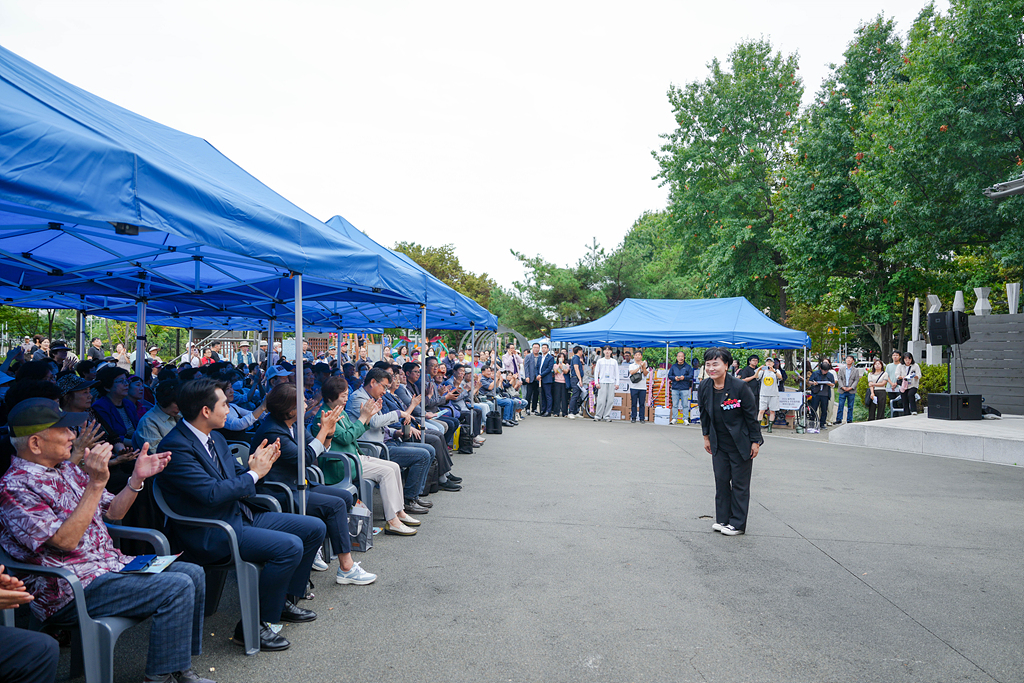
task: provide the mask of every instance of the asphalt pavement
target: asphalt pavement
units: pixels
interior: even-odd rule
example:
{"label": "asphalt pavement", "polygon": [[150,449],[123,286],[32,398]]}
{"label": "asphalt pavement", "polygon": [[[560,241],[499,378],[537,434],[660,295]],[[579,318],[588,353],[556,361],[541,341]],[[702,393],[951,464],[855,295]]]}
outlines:
{"label": "asphalt pavement", "polygon": [[[231,578],[220,610],[206,622],[205,654],[194,661],[197,670],[222,683],[293,681],[481,682],[562,681],[771,682],[1024,681],[1024,514],[1024,468],[838,445],[772,434],[755,462],[747,535],[728,538],[711,531],[715,484],[699,428],[529,417],[470,455],[456,455],[456,473],[465,478],[463,492],[430,495],[435,505],[415,538],[377,536],[375,548],[355,558],[381,578],[371,587],[335,586],[332,571],[315,575],[316,599],[302,603],[320,614],[315,623],[284,626],[291,650],[247,657],[228,640],[239,614]],[[117,681],[142,681],[147,629],[145,625],[124,634],[117,655]]]}

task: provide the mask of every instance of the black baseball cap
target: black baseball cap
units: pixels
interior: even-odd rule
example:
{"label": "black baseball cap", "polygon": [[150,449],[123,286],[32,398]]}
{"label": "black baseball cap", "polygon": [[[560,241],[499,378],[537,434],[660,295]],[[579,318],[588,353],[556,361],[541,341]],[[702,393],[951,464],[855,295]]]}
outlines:
{"label": "black baseball cap", "polygon": [[14,437],[30,436],[53,427],[72,427],[84,424],[88,416],[87,413],[67,413],[62,411],[55,400],[43,398],[31,398],[19,402],[11,411],[8,417],[8,423]]}

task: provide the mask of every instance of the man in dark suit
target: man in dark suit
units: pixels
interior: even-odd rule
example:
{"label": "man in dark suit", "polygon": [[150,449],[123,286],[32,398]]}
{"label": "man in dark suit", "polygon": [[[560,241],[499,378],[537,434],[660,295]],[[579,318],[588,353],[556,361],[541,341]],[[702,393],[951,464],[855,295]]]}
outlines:
{"label": "man in dark suit", "polygon": [[723,348],[712,348],[705,352],[705,371],[708,377],[701,382],[698,391],[698,400],[705,450],[712,455],[716,487],[716,520],[711,529],[732,536],[745,533],[749,501],[749,488],[753,462],[763,441],[757,416],[758,406],[750,387],[728,371],[733,360],[730,352]]}
{"label": "man in dark suit", "polygon": [[541,386],[540,365],[542,358],[540,354],[540,344],[534,343],[531,349],[531,353],[527,355],[524,361],[524,372],[526,387],[526,392],[525,399],[528,405],[528,409],[525,414],[530,414],[531,410],[535,414],[539,414],[538,408],[538,404],[540,397]]}
{"label": "man in dark suit", "polygon": [[555,360],[554,356],[550,353],[548,344],[541,345],[541,354],[537,373],[540,377],[541,393],[541,416],[550,416],[553,404],[552,399],[552,395],[554,379],[554,371]]}
{"label": "man in dark suit", "polygon": [[[202,378],[185,382],[178,389],[178,405],[183,418],[161,442],[160,451],[171,451],[171,462],[159,476],[158,482],[169,506],[180,513],[225,521],[235,530],[242,560],[264,564],[259,581],[260,615],[260,649],[272,651],[287,649],[291,643],[270,628],[269,623],[313,621],[317,614],[294,604],[305,594],[313,560],[324,539],[326,528],[321,519],[283,513],[253,512],[244,501],[256,493],[255,484],[268,473],[280,454],[280,445],[263,443],[249,456],[248,467],[231,458],[225,438],[215,430],[223,428],[229,410],[225,394],[213,380]],[[174,530],[188,557],[199,564],[222,562],[229,552],[222,532],[215,529],[175,526]],[[235,629],[235,642],[242,645],[241,621]]]}

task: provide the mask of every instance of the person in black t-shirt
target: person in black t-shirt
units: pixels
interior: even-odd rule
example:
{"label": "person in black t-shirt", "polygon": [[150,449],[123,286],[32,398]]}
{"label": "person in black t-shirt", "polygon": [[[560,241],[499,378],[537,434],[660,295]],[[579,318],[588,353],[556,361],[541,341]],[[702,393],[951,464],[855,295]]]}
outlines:
{"label": "person in black t-shirt", "polygon": [[753,354],[747,358],[747,365],[738,371],[737,377],[744,381],[754,394],[755,406],[759,400],[760,386],[760,382],[756,380],[756,374],[760,359],[757,354]]}

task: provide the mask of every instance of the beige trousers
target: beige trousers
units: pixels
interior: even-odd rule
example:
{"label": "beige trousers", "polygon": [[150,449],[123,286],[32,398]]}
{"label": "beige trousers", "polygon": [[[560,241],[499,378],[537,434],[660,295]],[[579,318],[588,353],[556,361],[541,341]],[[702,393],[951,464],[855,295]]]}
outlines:
{"label": "beige trousers", "polygon": [[360,457],[363,469],[363,476],[370,480],[378,483],[381,495],[384,514],[386,520],[394,519],[399,511],[404,509],[403,488],[399,465],[394,462],[373,457],[362,455]]}

